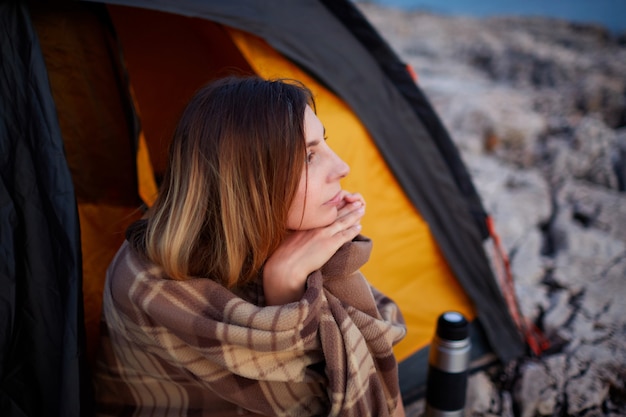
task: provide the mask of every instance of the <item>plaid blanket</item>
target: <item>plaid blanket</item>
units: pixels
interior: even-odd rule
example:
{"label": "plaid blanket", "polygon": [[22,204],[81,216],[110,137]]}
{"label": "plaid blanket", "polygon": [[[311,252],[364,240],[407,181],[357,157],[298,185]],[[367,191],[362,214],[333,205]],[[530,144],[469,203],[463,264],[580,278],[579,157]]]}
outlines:
{"label": "plaid blanket", "polygon": [[399,393],[397,366],[391,347],[405,335],[404,323],[396,305],[368,284],[358,269],[369,259],[372,241],[361,236],[343,246],[325,266],[308,277],[305,294],[300,301],[280,306],[264,306],[261,281],[254,283],[235,294],[210,279],[198,278],[181,281],[168,280],[159,268],[138,257],[125,242],[109,268],[103,299],[103,329],[101,354],[95,370],[96,391],[99,413],[103,415],[226,415],[229,407],[269,416],[387,416],[393,414]]}

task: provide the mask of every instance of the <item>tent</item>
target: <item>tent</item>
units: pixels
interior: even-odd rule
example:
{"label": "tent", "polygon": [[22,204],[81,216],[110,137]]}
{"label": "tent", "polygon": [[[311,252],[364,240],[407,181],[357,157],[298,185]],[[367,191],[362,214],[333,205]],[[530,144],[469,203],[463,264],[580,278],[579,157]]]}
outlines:
{"label": "tent", "polygon": [[495,277],[483,244],[490,235],[489,220],[456,147],[407,67],[349,0],[273,0],[263,1],[137,0],[28,2],[13,0],[0,3],[1,52],[0,103],[0,247],[2,251],[0,319],[0,414],[7,416],[87,415],[89,408],[89,367],[96,349],[101,295],[105,269],[123,239],[125,228],[152,203],[163,171],[168,139],[177,116],[194,90],[212,79],[229,74],[258,74],[264,77],[296,78],[304,82],[315,94],[318,114],[325,125],[331,147],[352,167],[343,188],[363,193],[368,206],[362,232],[374,240],[374,252],[364,271],[370,282],[398,302],[407,320],[408,336],[396,348],[405,400],[423,392],[428,350],[438,314],[446,310],[458,310],[475,323],[475,340],[504,363],[527,350],[514,306]]}

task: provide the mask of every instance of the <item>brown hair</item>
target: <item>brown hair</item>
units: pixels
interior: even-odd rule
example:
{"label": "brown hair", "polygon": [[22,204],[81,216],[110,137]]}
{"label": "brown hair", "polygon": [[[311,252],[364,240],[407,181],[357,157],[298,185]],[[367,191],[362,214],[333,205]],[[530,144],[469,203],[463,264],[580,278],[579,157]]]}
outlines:
{"label": "brown hair", "polygon": [[210,83],[195,94],[182,114],[170,145],[168,165],[157,201],[150,210],[147,225],[129,233],[130,242],[154,263],[161,266],[171,278],[181,280],[190,277],[210,277],[229,287],[245,284],[255,277],[265,261],[284,237],[289,207],[296,193],[306,157],[304,130],[305,105],[315,106],[310,91],[298,82],[285,80],[266,80],[256,77],[236,78],[230,77]]}

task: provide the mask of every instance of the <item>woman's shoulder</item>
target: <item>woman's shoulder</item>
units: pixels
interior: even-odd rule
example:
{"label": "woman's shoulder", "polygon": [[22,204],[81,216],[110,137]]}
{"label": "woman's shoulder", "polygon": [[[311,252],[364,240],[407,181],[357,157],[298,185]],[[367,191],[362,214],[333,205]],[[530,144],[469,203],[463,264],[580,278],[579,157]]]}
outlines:
{"label": "woman's shoulder", "polygon": [[127,284],[135,280],[138,276],[149,277],[155,279],[161,279],[166,278],[163,273],[162,268],[152,262],[144,255],[135,249],[127,239],[121,245],[107,269],[107,279],[110,285],[118,285],[123,282]]}

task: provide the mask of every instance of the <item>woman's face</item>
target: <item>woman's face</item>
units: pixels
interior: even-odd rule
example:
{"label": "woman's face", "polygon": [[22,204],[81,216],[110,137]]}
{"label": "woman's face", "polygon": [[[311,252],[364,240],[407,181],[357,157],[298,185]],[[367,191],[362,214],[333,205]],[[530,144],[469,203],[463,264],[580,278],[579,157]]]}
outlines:
{"label": "woman's face", "polygon": [[288,212],[287,227],[291,230],[306,230],[326,226],[334,222],[337,217],[338,207],[344,204],[343,199],[346,193],[342,189],[339,181],[349,173],[349,166],[335,154],[325,141],[325,130],[321,122],[308,105],[305,111],[304,129],[307,155],[305,168],[302,172],[297,192]]}

